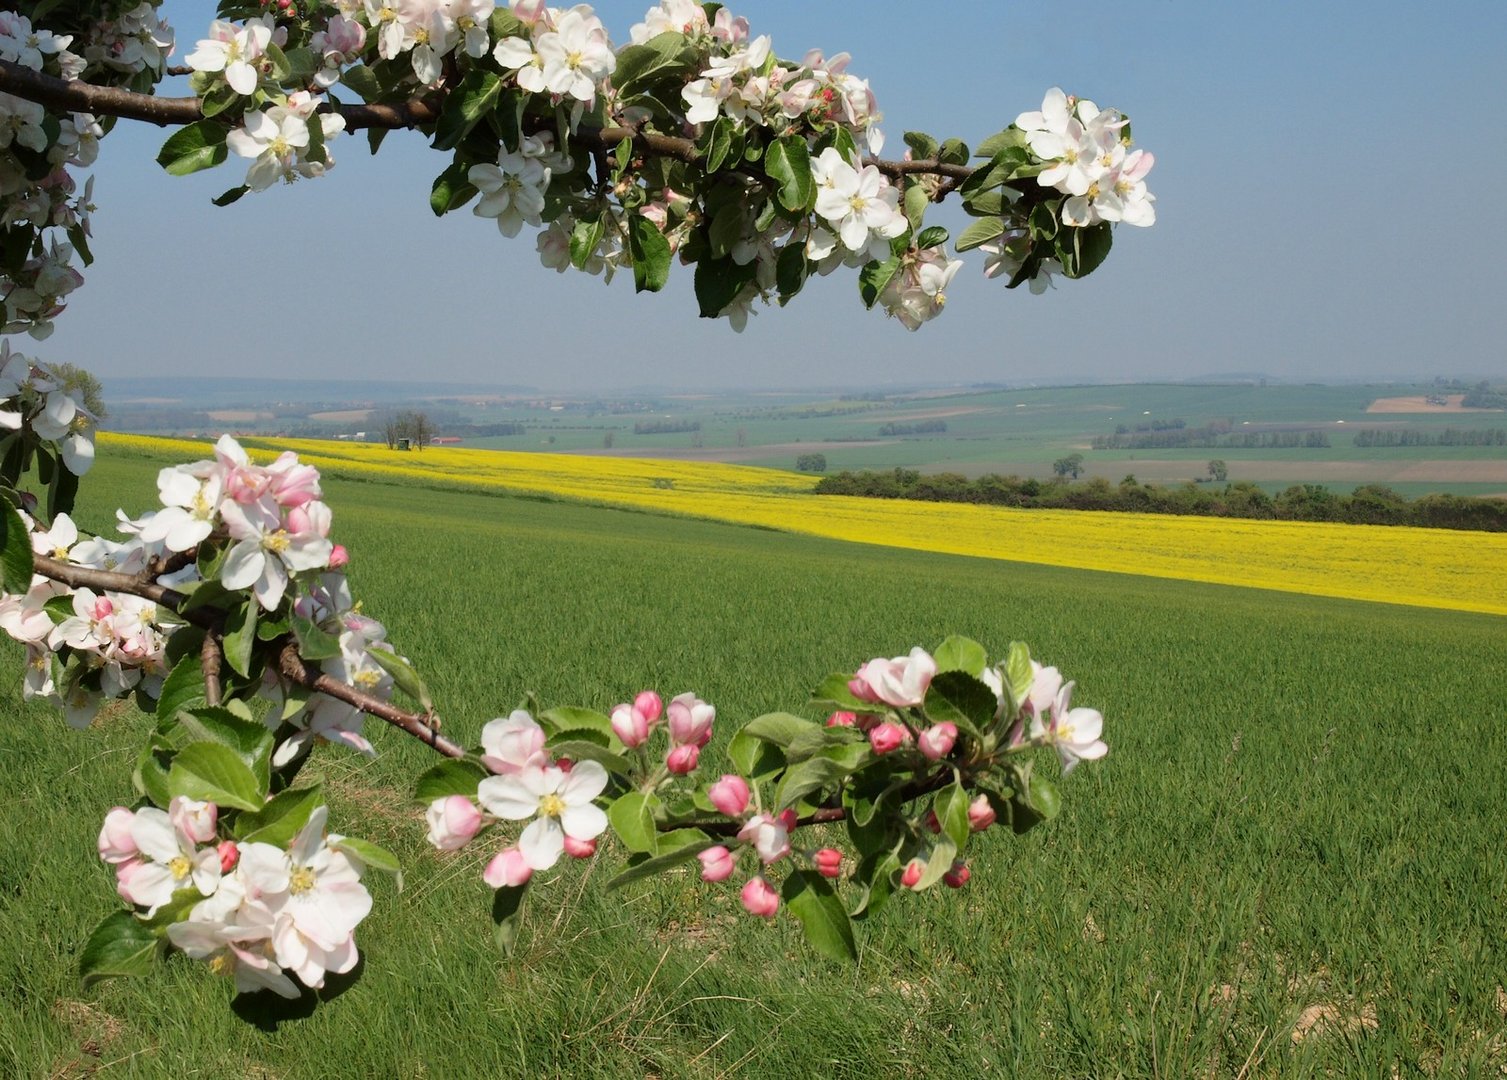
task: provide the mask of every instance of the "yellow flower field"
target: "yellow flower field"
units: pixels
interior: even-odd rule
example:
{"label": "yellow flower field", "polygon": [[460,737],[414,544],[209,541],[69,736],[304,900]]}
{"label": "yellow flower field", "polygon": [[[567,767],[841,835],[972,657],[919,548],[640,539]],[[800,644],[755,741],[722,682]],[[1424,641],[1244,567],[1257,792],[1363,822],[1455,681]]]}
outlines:
{"label": "yellow flower field", "polygon": [[[294,451],[329,475],[378,476],[443,485],[546,494],[576,500],[651,509],[726,522],[761,525],[841,540],[1007,560],[1507,615],[1507,534],[1413,528],[1056,510],[1033,510],[809,494],[814,476],[724,464],[442,448],[397,453],[379,445],[307,440],[279,440],[275,447]],[[207,455],[205,443],[102,434],[102,450],[131,448],[193,460]]]}

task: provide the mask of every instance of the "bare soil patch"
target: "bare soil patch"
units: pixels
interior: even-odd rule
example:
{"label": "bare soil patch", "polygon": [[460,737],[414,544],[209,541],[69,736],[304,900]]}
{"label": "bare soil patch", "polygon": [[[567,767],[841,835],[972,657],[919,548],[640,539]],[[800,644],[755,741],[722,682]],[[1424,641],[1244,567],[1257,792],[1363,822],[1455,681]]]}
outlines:
{"label": "bare soil patch", "polygon": [[217,410],[206,413],[210,418],[217,421],[231,423],[243,423],[266,419],[273,419],[274,414],[266,411],[250,410]]}
{"label": "bare soil patch", "polygon": [[1470,408],[1462,406],[1464,394],[1443,395],[1445,404],[1429,402],[1425,396],[1408,396],[1376,399],[1367,408],[1367,413],[1463,413],[1500,412],[1505,411],[1500,409]]}
{"label": "bare soil patch", "polygon": [[370,418],[374,410],[370,409],[350,409],[348,410],[336,410],[309,414],[309,419],[318,421],[339,422],[350,422],[363,421]]}

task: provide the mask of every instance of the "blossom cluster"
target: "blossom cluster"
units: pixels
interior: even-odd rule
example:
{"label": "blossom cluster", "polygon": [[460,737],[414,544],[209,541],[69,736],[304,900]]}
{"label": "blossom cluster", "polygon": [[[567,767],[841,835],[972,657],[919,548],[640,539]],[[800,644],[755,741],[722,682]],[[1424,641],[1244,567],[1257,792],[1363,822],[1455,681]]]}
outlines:
{"label": "blossom cluster", "polygon": [[1060,88],[1052,88],[1045,96],[1041,110],[1022,113],[1014,124],[1026,134],[1031,151],[1049,166],[1036,177],[1040,186],[1053,188],[1068,196],[1062,207],[1063,224],[1083,228],[1104,221],[1147,227],[1155,223],[1155,196],[1149,193],[1144,178],[1155,162],[1149,151],[1129,149],[1128,118],[1114,109],[1101,110],[1090,100],[1067,96]]}
{"label": "blossom cluster", "polygon": [[23,354],[11,352],[8,342],[0,341],[0,446],[13,437],[23,437],[28,431],[37,439],[53,445],[64,467],[77,476],[85,475],[93,464],[97,419],[44,368]]}
{"label": "blossom cluster", "polygon": [[[84,246],[90,233],[89,217],[93,209],[93,178],[80,185],[69,169],[93,165],[104,129],[95,116],[83,112],[58,114],[55,133],[48,133],[47,112],[39,103],[0,93],[0,227],[26,227],[34,234],[30,243],[13,249],[25,253],[0,267],[0,333],[26,332],[41,340],[51,334],[53,320],[65,309],[67,296],[82,283],[82,275],[71,265],[76,250]],[[66,79],[87,78],[102,85],[132,85],[141,77],[155,82],[172,47],[173,33],[156,15],[156,3],[144,2],[129,7],[106,3],[103,18],[62,34],[35,24],[25,13],[0,10],[0,60]],[[43,239],[48,228],[68,231],[70,243]]]}
{"label": "blossom cluster", "polygon": [[611,729],[625,748],[635,751],[645,747],[662,722],[668,737],[663,767],[666,773],[676,776],[686,776],[697,768],[701,749],[711,740],[716,708],[690,692],[675,696],[666,707],[660,696],[650,689],[636,694],[634,702],[615,705],[610,716]]}
{"label": "blossom cluster", "polygon": [[526,885],[534,872],[552,867],[564,853],[576,858],[589,858],[597,851],[597,838],[607,829],[608,817],[594,802],[606,788],[610,777],[599,762],[552,759],[546,749],[546,732],[526,710],[515,710],[509,717],[493,719],[484,726],[481,737],[484,763],[492,774],[479,782],[474,800],[462,794],[433,800],[426,813],[429,841],[440,850],[458,850],[486,826],[498,821],[527,821],[516,841],[499,851],[486,866],[483,879],[494,888]]}
{"label": "blossom cluster", "polygon": [[219,839],[219,811],[215,804],[176,796],[167,809],[114,807],[106,816],[97,842],[100,858],[115,869],[118,894],[148,920],[190,895],[186,910],[166,925],[166,939],[193,958],[208,961],[217,973],[232,975],[237,991],[269,990],[289,999],[300,997],[299,983],[313,990],[323,987],[326,974],[351,972],[359,958],[353,931],[371,910],[371,898],[361,881],[362,863],[339,848],[342,837],[326,833],[327,807],[318,806],[286,848],[268,843]]}

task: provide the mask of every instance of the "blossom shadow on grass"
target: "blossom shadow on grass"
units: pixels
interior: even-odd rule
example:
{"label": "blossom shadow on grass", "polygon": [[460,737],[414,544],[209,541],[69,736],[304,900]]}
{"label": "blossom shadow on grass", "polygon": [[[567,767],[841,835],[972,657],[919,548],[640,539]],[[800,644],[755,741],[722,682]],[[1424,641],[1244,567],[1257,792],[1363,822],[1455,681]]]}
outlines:
{"label": "blossom shadow on grass", "polygon": [[237,994],[230,1007],[241,1019],[267,1033],[275,1033],[281,1023],[306,1019],[311,1016],[319,1002],[327,1002],[339,996],[356,984],[364,969],[366,959],[363,955],[352,970],[344,974],[327,974],[324,987],[317,991],[304,988],[299,998],[286,999],[270,991]]}

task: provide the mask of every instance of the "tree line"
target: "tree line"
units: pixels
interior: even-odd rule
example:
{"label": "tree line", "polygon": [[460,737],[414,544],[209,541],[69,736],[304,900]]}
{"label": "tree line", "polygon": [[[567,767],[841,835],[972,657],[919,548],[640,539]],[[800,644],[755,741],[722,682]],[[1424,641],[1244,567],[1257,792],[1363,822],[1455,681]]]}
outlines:
{"label": "tree line", "polygon": [[1118,486],[1098,477],[1078,483],[990,474],[972,480],[958,473],[923,474],[914,470],[899,468],[889,471],[844,471],[822,478],[812,490],[816,493],[1036,508],[1121,511],[1281,520],[1318,521],[1500,531],[1507,531],[1507,500],[1430,494],[1411,501],[1385,485],[1363,485],[1346,494],[1315,484],[1292,485],[1274,496],[1252,483],[1236,482],[1217,488],[1190,483],[1179,485],[1141,484],[1129,475]]}
{"label": "tree line", "polygon": [[1357,448],[1372,447],[1433,446],[1507,446],[1507,428],[1487,429],[1459,429],[1450,427],[1437,432],[1415,430],[1363,429],[1354,433],[1353,444]]}

